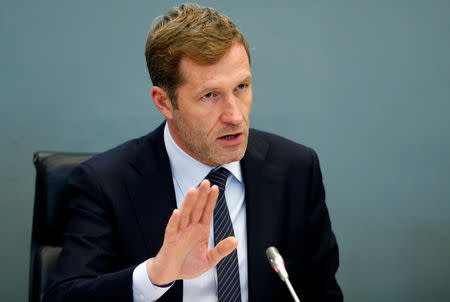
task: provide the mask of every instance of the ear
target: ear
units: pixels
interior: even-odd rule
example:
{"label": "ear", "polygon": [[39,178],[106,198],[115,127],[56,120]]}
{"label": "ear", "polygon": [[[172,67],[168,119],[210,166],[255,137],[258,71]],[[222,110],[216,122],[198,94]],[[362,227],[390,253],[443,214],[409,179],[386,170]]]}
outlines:
{"label": "ear", "polygon": [[160,87],[156,86],[153,86],[151,90],[151,96],[155,105],[158,109],[165,117],[167,120],[171,120],[173,117],[173,107],[171,102],[170,99],[165,91],[165,90]]}

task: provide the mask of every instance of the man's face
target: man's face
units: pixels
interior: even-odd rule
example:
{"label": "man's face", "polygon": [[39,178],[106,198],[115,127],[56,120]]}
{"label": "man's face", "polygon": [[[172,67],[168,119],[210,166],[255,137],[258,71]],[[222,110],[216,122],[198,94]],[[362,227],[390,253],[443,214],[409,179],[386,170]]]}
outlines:
{"label": "man's face", "polygon": [[249,118],[252,101],[251,75],[248,57],[244,47],[240,44],[234,44],[217,63],[210,65],[201,65],[188,58],[183,58],[180,62],[180,69],[184,82],[177,90],[177,109],[171,108],[172,116],[168,121],[170,132],[176,143],[187,153],[201,162],[214,166],[240,160],[243,156],[247,147],[249,128]]}

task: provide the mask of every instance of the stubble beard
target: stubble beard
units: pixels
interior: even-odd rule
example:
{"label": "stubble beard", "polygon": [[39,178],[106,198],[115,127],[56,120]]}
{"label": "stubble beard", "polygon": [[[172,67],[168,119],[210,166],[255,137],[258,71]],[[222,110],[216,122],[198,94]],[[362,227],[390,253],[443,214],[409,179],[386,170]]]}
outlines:
{"label": "stubble beard", "polygon": [[248,126],[243,129],[240,127],[229,127],[223,128],[217,136],[218,137],[227,133],[234,132],[242,132],[243,140],[240,145],[227,148],[221,148],[218,146],[218,142],[214,141],[209,144],[206,140],[208,136],[207,132],[201,129],[197,130],[186,122],[183,116],[181,114],[173,119],[173,125],[179,136],[182,140],[188,150],[183,150],[191,156],[204,163],[215,166],[229,163],[234,161],[238,161],[242,159],[246,151],[248,140]]}

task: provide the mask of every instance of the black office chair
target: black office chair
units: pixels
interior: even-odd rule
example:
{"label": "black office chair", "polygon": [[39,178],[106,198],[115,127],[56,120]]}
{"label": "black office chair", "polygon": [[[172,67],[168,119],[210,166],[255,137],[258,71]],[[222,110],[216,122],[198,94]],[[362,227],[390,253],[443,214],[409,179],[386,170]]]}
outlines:
{"label": "black office chair", "polygon": [[45,292],[49,286],[49,277],[53,271],[63,243],[63,236],[67,218],[67,198],[65,198],[67,181],[69,175],[74,167],[93,156],[93,154],[83,153],[67,153],[45,152],[36,152],[33,158],[36,170],[36,182],[32,232],[30,265],[29,286],[29,302],[40,302]]}

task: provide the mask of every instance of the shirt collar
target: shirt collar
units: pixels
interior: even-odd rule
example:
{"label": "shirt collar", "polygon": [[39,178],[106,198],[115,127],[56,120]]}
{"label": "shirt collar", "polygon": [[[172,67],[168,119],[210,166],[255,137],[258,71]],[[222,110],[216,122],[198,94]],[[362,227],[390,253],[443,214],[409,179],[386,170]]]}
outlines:
{"label": "shirt collar", "polygon": [[[167,122],[166,121],[164,129],[164,141],[170,162],[173,175],[179,183],[182,187],[185,195],[190,187],[197,187],[210,171],[214,167],[203,163],[190,156],[176,144],[170,133]],[[239,160],[227,164],[221,165],[225,168],[230,171],[233,176],[240,182],[242,182],[242,174]]]}

